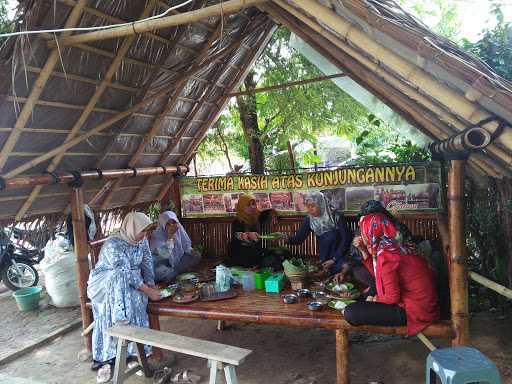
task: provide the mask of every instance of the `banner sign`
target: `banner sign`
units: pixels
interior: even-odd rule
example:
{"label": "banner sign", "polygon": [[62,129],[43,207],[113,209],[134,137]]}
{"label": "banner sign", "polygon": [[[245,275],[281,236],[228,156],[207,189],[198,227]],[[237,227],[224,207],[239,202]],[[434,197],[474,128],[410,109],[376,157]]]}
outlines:
{"label": "banner sign", "polygon": [[270,175],[237,175],[218,177],[182,177],[180,182],[183,217],[205,217],[234,215],[239,194],[250,193],[256,197],[258,209],[275,208],[280,215],[290,215],[303,214],[306,210],[304,199],[308,192],[321,191],[333,208],[347,212],[357,212],[363,203],[371,199],[379,200],[384,206],[391,210],[410,211],[437,211],[440,207],[441,168],[438,162],[420,164],[388,164],[376,166],[349,167],[296,174]]}

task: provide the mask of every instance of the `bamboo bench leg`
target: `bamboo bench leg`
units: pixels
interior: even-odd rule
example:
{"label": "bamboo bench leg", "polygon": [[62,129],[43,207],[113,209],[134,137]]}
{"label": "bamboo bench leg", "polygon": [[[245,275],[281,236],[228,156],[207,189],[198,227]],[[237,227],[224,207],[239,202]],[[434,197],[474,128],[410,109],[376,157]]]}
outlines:
{"label": "bamboo bench leg", "polygon": [[217,371],[217,366],[218,362],[213,360],[209,360],[208,362],[209,362],[210,371],[209,384],[214,384],[216,383]]}
{"label": "bamboo bench leg", "polygon": [[231,365],[228,365],[224,367],[225,374],[226,384],[238,384],[236,374],[235,367]]}
{"label": "bamboo bench leg", "polygon": [[144,346],[143,344],[136,343],[138,361],[140,366],[141,366],[144,373],[145,377],[150,377],[153,375],[152,374],[149,368],[145,351]]}
{"label": "bamboo bench leg", "polygon": [[128,344],[126,340],[118,338],[116,360],[114,371],[113,380],[113,384],[121,384],[124,382],[126,366],[127,348]]}
{"label": "bamboo bench leg", "polygon": [[226,322],[223,320],[219,320],[218,319],[217,324],[216,330],[219,331],[219,332],[224,330],[225,328]]}
{"label": "bamboo bench leg", "polygon": [[337,384],[349,384],[349,371],[348,367],[349,349],[349,342],[348,333],[346,330],[338,329],[336,331],[336,356]]}

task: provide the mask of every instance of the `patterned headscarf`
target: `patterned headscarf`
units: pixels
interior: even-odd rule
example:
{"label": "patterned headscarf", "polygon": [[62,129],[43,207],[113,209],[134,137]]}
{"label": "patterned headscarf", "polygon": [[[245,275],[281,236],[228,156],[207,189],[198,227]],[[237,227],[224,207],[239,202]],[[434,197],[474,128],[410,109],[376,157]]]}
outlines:
{"label": "patterned headscarf", "polygon": [[362,236],[369,249],[370,249],[373,257],[378,256],[382,251],[396,252],[400,252],[401,254],[416,253],[415,249],[402,242],[400,233],[392,221],[384,215],[379,213],[373,213],[361,217],[359,224]]}
{"label": "patterned headscarf", "polygon": [[236,206],[236,210],[237,216],[240,220],[246,224],[250,225],[254,225],[258,222],[260,213],[258,210],[255,215],[250,215],[246,213],[246,209],[249,205],[251,201],[256,200],[255,196],[251,194],[243,194],[240,195]]}
{"label": "patterned headscarf", "polygon": [[152,223],[148,216],[141,212],[129,212],[125,217],[121,225],[119,232],[113,235],[133,245],[138,245],[137,237],[140,233],[152,224]]}
{"label": "patterned headscarf", "polygon": [[310,226],[315,235],[320,236],[325,233],[335,229],[336,227],[333,214],[331,211],[330,206],[328,205],[324,195],[320,192],[312,192],[307,195],[305,199],[305,203],[312,203],[318,206],[320,210],[320,216],[317,217],[309,215],[310,221]]}
{"label": "patterned headscarf", "polygon": [[369,200],[361,206],[359,216],[360,218],[366,215],[372,214],[376,213],[381,214],[391,221],[399,232],[401,236],[401,241],[406,243],[412,242],[413,235],[407,226],[394,217],[379,201],[375,200]]}

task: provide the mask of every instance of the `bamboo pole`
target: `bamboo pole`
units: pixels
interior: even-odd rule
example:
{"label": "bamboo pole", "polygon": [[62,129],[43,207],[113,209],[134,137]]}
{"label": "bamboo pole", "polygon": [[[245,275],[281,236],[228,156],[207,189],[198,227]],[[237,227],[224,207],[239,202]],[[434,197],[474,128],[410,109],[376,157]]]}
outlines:
{"label": "bamboo pole", "polygon": [[[380,44],[369,35],[325,6],[313,0],[292,0],[298,7],[335,32],[351,44],[372,56],[385,66],[406,80],[413,84],[424,93],[430,95],[452,112],[473,124],[477,123],[489,117],[489,113],[479,108],[477,104],[470,101],[462,95],[437,81],[419,67],[409,62]],[[507,130],[498,138],[505,143],[512,144],[512,130]],[[491,134],[498,128],[498,124],[494,122],[484,126]],[[283,1],[277,1],[281,5]]]}
{"label": "bamboo pole", "polygon": [[512,299],[512,290],[501,285],[489,279],[474,272],[470,271],[469,273],[469,277],[476,282],[488,288],[493,290],[499,294],[509,299]]}
{"label": "bamboo pole", "polygon": [[469,331],[468,283],[468,276],[465,245],[464,228],[464,176],[465,160],[451,160],[448,177],[448,199],[449,221],[450,259],[450,271],[449,276],[451,304],[451,318],[456,335],[452,342],[452,346],[459,346],[468,345],[470,336]]}
{"label": "bamboo pole", "polygon": [[[89,274],[87,233],[85,217],[83,189],[79,188],[73,188],[71,192],[71,210],[73,226],[74,244],[74,249],[77,259],[77,272],[80,301],[81,315],[82,316],[83,332],[89,328],[93,320],[92,313],[86,306],[87,298],[87,281]],[[87,351],[92,352],[92,339],[87,336]]]}
{"label": "bamboo pole", "polygon": [[287,143],[288,155],[289,155],[291,170],[292,168],[294,174],[296,172],[296,168],[294,154],[292,145],[290,140],[288,140]]}
{"label": "bamboo pole", "polygon": [[418,338],[431,352],[435,350],[436,348],[434,344],[421,332],[420,332],[416,335]]}
{"label": "bamboo pole", "polygon": [[[80,177],[83,181],[92,180],[101,180],[99,179],[112,180],[122,178],[141,177],[153,175],[171,174],[179,173],[184,174],[188,172],[188,167],[183,164],[178,166],[161,166],[127,169],[119,169],[99,170],[83,171],[79,172]],[[1,190],[8,190],[13,189],[24,188],[39,185],[66,184],[75,181],[75,176],[69,172],[53,173],[57,178],[50,174],[30,175],[3,179],[5,185]],[[131,186],[132,188],[137,186]]]}
{"label": "bamboo pole", "polygon": [[[35,103],[39,98],[59,59],[59,50],[55,48],[50,53],[42,70],[32,88],[26,102],[19,115],[13,129],[2,148],[0,155],[0,172],[2,171],[10,154],[13,150],[21,134],[21,128],[24,128],[32,114]],[[83,8],[87,5],[88,0],[79,0],[71,12],[65,24],[64,28],[71,28],[76,26],[79,22],[82,15]],[[68,36],[72,32],[64,32],[62,36]]]}
{"label": "bamboo pole", "polygon": [[349,384],[350,380],[349,371],[349,363],[348,365],[350,347],[349,340],[348,331],[344,329],[337,329],[336,332],[336,384]]}
{"label": "bamboo pole", "polygon": [[[135,39],[135,36],[128,36],[123,41],[117,52],[116,56],[109,67],[99,85],[85,107],[80,116],[68,133],[64,141],[66,142],[74,138],[80,131],[91,114],[98,101],[101,97],[115,74],[117,72]],[[15,218],[18,222],[26,214],[41,191],[42,186],[36,186],[31,192],[29,197],[19,210]],[[64,158],[65,151],[54,157],[47,168],[47,172],[53,172]],[[139,18],[142,19],[146,18],[150,15],[156,4],[156,0],[151,0],[144,9]]]}
{"label": "bamboo pole", "polygon": [[257,88],[240,92],[230,93],[229,96],[233,97],[256,93],[263,93],[274,90],[309,84],[312,83],[319,82],[336,78],[344,77],[347,75],[343,73],[338,73],[340,74],[335,74],[326,76],[322,76],[309,79],[302,80],[279,84],[274,85],[266,87]]}
{"label": "bamboo pole", "polygon": [[49,41],[48,46],[52,48],[57,45],[61,47],[69,45],[116,38],[148,32],[191,23],[210,17],[229,14],[237,12],[243,9],[263,2],[265,0],[230,0],[212,6],[179,14],[146,21],[132,23],[131,25],[92,32],[61,38],[56,41]]}

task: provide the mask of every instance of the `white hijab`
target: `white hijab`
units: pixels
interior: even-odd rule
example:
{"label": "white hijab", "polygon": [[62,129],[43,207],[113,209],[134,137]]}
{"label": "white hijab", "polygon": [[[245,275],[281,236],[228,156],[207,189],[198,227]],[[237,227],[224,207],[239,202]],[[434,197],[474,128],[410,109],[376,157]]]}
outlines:
{"label": "white hijab", "polygon": [[137,245],[139,241],[137,240],[137,236],[145,229],[152,224],[152,223],[148,216],[141,212],[129,212],[125,217],[121,225],[120,231],[114,235],[114,236],[119,238],[133,245]]}

